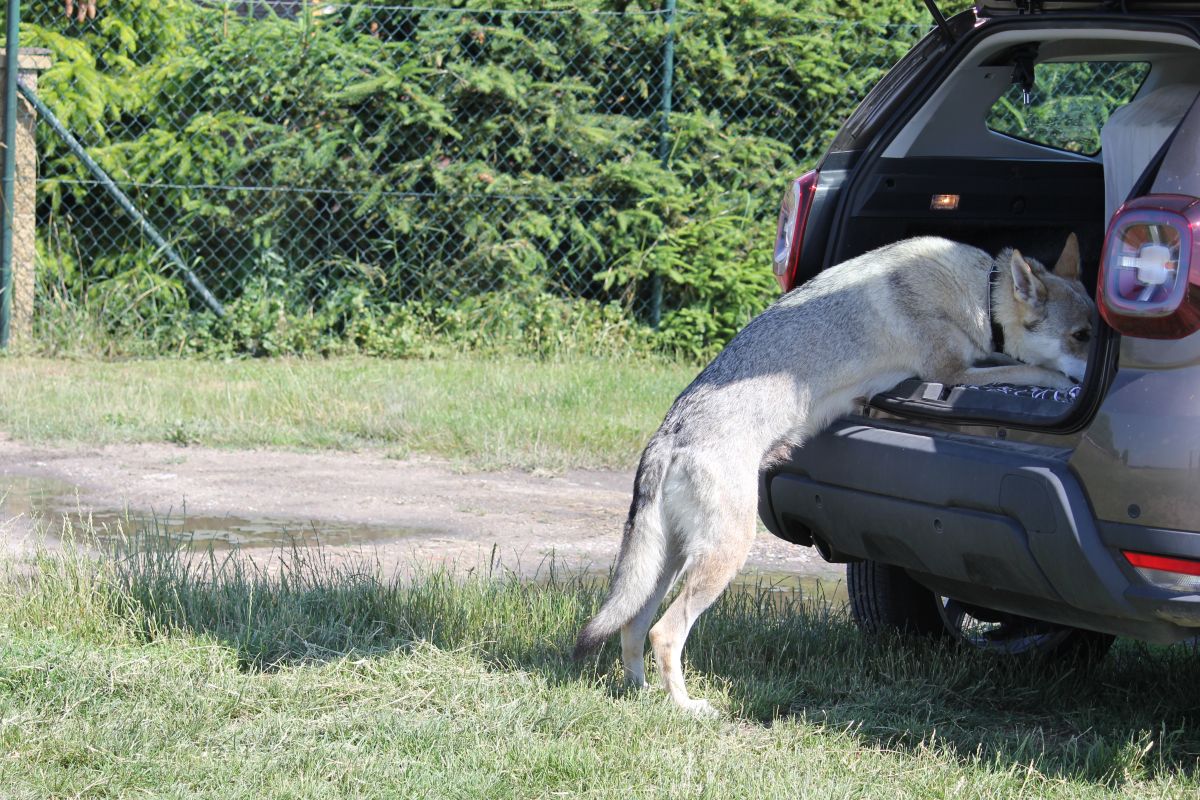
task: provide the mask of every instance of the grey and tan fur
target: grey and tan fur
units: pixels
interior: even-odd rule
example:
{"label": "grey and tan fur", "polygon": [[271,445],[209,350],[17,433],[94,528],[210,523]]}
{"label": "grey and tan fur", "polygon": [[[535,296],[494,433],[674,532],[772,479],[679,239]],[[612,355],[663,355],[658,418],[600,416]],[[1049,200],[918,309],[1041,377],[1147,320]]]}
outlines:
{"label": "grey and tan fur", "polygon": [[[574,656],[584,657],[620,628],[625,676],[634,685],[645,686],[643,653],[647,632],[669,696],[683,708],[704,714],[713,711],[706,701],[689,698],[680,664],[684,643],[698,616],[717,598],[743,564],[755,534],[759,466],[779,446],[800,444],[853,407],[856,398],[868,397],[914,375],[946,384],[1014,383],[1066,388],[1083,377],[1093,306],[1078,278],[1078,247],[1072,235],[1053,273],[1012,249],[995,258],[976,248],[937,238],[915,238],[887,246],[827,270],[785,296],[749,323],[678,397],[642,454],[613,581],[603,606],[579,633]],[[991,297],[994,317],[1003,329],[1006,354],[1022,363],[991,367],[971,366],[992,352],[988,286],[994,263],[1001,265]],[[651,619],[677,579],[686,576],[685,586],[652,629]]]}

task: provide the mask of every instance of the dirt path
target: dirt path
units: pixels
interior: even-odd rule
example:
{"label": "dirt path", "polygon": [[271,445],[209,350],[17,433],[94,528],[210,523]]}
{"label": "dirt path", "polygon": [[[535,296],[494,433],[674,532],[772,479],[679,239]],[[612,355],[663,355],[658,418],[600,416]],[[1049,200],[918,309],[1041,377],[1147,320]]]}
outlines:
{"label": "dirt path", "polygon": [[[331,536],[335,550],[360,552],[365,547],[388,567],[401,567],[408,563],[452,563],[464,568],[487,563],[494,546],[504,565],[531,574],[552,553],[567,564],[605,569],[615,556],[632,486],[632,472],[583,471],[548,477],[520,472],[465,473],[438,461],[392,460],[371,452],[349,453],[226,450],[153,444],[85,447],[31,445],[0,438],[0,496],[8,495],[0,506],[0,533],[9,549],[27,547],[33,515],[50,517],[75,508],[102,513],[128,508],[131,512],[179,515],[185,507],[187,518],[205,518],[209,528],[250,522],[256,531],[340,529],[340,539]],[[758,537],[747,564],[747,573],[811,575],[838,580],[842,572],[819,558],[812,549],[796,547],[765,533]]]}

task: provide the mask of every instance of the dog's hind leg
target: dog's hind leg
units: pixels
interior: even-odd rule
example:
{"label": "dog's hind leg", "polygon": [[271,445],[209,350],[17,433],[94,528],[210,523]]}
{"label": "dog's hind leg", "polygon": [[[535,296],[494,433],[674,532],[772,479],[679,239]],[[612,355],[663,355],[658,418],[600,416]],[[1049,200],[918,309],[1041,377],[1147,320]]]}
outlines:
{"label": "dog's hind leg", "polygon": [[667,563],[652,595],[641,609],[621,630],[622,658],[626,682],[634,687],[643,688],[647,685],[644,668],[644,648],[647,634],[657,610],[683,570],[686,561],[680,556],[675,555],[668,558]]}
{"label": "dog's hind leg", "polygon": [[722,502],[725,498],[714,497],[710,508],[715,512],[708,521],[713,538],[711,550],[690,557],[683,589],[651,630],[649,635],[656,661],[671,699],[682,708],[701,715],[710,715],[716,712],[706,700],[690,698],[686,689],[682,667],[682,655],[685,642],[695,621],[719,596],[743,565],[754,537],[753,507],[742,508],[746,503]]}

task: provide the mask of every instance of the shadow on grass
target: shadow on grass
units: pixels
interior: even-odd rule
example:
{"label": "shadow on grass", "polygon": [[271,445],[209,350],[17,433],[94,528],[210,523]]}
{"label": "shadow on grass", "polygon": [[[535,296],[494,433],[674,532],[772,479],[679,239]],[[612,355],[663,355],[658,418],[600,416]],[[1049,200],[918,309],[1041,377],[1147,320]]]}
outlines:
{"label": "shadow on grass", "polygon": [[935,750],[952,759],[1015,766],[1029,765],[1045,775],[1089,780],[1108,786],[1154,777],[1198,777],[1200,770],[1200,651],[1193,642],[1163,648],[1121,639],[1105,659],[1090,663],[998,656],[944,640],[915,639],[898,636],[865,638],[844,615],[831,615],[818,608],[797,608],[796,613],[759,618],[754,596],[729,597],[697,626],[688,644],[694,673],[714,675],[728,688],[734,707],[757,719],[798,718],[852,734],[869,746],[895,750]]}
{"label": "shadow on grass", "polygon": [[[1200,655],[1195,646],[1153,647],[1122,641],[1104,661],[1092,668],[995,657],[942,642],[863,638],[844,615],[819,599],[771,592],[763,586],[728,593],[698,622],[686,649],[694,695],[725,694],[735,716],[764,725],[797,718],[851,734],[866,747],[907,750],[935,749],[952,759],[1031,767],[1046,775],[1079,778],[1113,786],[1135,778],[1196,776],[1200,744]],[[333,559],[322,548],[296,545],[258,563],[238,554],[190,553],[164,537],[147,534],[127,543],[109,564],[114,607],[148,639],[178,631],[202,635],[227,643],[246,670],[260,670],[405,650],[420,641],[448,649],[471,648],[495,669],[537,671],[558,683],[595,683],[621,695],[617,643],[609,642],[594,662],[576,666],[566,656],[577,630],[598,605],[607,582],[580,572],[563,572],[548,562],[535,580],[524,579],[495,565],[481,574],[430,570],[384,579],[376,564]]]}

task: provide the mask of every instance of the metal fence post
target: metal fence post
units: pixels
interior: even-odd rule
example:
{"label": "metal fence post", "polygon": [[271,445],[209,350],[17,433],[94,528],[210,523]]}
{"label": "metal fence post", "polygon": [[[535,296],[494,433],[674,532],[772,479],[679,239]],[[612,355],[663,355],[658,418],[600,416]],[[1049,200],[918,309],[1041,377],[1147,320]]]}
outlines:
{"label": "metal fence post", "polygon": [[0,348],[7,348],[10,336],[12,305],[13,274],[12,269],[15,192],[17,113],[17,82],[19,66],[19,0],[8,0],[6,9],[7,17],[4,94],[4,139],[2,192],[3,196],[3,212],[0,221]]}
{"label": "metal fence post", "polygon": [[[674,62],[674,26],[676,7],[676,0],[666,0],[665,12],[666,34],[664,45],[662,76],[662,92],[660,108],[659,157],[663,169],[668,168],[670,151],[669,133],[670,129],[669,119],[672,108],[672,97]],[[654,328],[658,328],[662,315],[663,283],[661,274],[656,273],[652,276],[651,287],[651,322]]]}

